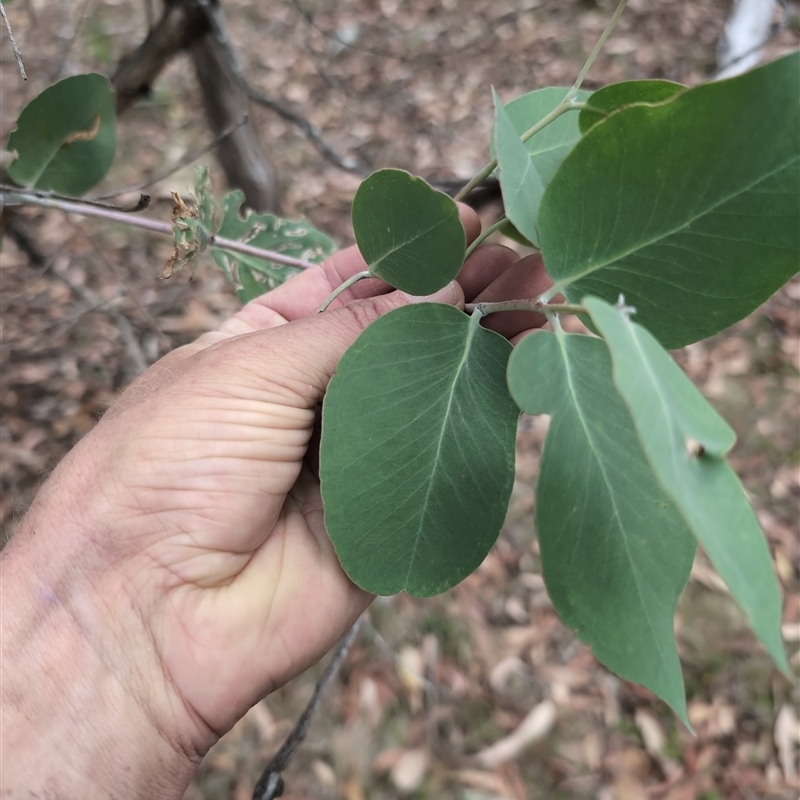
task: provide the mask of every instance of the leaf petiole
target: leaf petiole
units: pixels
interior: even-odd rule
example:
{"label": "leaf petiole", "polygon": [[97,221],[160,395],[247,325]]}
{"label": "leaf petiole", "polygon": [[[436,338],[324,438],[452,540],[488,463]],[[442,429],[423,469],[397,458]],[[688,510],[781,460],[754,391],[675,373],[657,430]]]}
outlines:
{"label": "leaf petiole", "polygon": [[325,300],[319,308],[319,313],[324,312],[332,303],[341,294],[361,280],[371,277],[370,270],[365,270],[355,274],[346,280],[335,289]]}
{"label": "leaf petiole", "polygon": [[492,234],[506,225],[509,221],[506,216],[502,216],[497,222],[481,232],[477,238],[469,245],[465,252],[464,261],[466,261],[476,248],[480,245]]}

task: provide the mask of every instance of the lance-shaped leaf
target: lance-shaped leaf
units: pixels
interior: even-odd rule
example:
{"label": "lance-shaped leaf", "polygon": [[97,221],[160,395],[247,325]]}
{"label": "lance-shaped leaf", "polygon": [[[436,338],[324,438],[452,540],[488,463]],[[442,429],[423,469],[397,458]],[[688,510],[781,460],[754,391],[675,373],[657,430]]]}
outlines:
{"label": "lance-shaped leaf", "polygon": [[553,415],[542,455],[536,494],[535,517],[546,587],[559,615],[594,652],[598,659],[622,677],[646,686],[669,704],[687,725],[684,685],[673,632],[673,620],[678,598],[689,576],[696,544],[675,506],[656,481],[638,441],[631,418],[612,381],[610,357],[603,341],[592,337],[542,332],[526,337],[514,351],[508,366],[508,382],[513,397],[526,413]]}
{"label": "lance-shaped leaf", "polygon": [[[537,172],[545,186],[549,183],[559,166],[581,137],[577,111],[569,111],[555,120],[528,140],[524,145],[530,154]],[[568,92],[567,88],[549,87],[530,92],[506,104],[504,108],[519,137],[539,122],[559,105]],[[578,102],[583,102],[590,96],[591,92],[580,90],[575,97]],[[490,144],[494,156],[494,132]]]}
{"label": "lance-shaped leaf", "polygon": [[[245,197],[239,189],[225,195],[221,200],[222,217],[217,236],[248,243],[253,246],[316,263],[320,262],[335,252],[336,246],[332,240],[305,221],[295,221],[282,218],[266,213],[240,212]],[[253,255],[229,251],[212,245],[212,253],[217,264],[237,287],[236,292],[240,300],[244,303],[275,288],[300,270],[296,268],[276,264]]]}
{"label": "lance-shaped leaf", "polygon": [[585,134],[591,128],[614,112],[624,107],[639,103],[656,103],[666,101],[687,88],[684,85],[664,80],[639,80],[616,83],[602,88],[592,94],[586,101],[586,107],[580,113],[578,122],[581,133]]}
{"label": "lance-shaped leaf", "polygon": [[344,355],[328,388],[323,407],[320,474],[326,526],[344,570],[358,586],[384,596],[404,590],[416,596],[430,596],[449,589],[477,568],[496,540],[504,519],[513,483],[516,427],[519,413],[506,388],[505,371],[511,344],[453,307],[437,304],[403,306],[372,323]]}
{"label": "lance-shaped leaf", "polygon": [[466,238],[456,203],[447,195],[434,189],[421,179],[401,170],[383,169],[372,174],[360,184],[353,201],[352,216],[355,235],[359,249],[369,268],[370,276],[382,279],[396,288],[413,295],[425,295],[433,293],[453,280],[462,266],[466,245]]}
{"label": "lance-shaped leaf", "polygon": [[506,215],[520,233],[535,246],[538,246],[538,235],[536,222],[540,203],[544,192],[544,185],[531,156],[521,141],[517,132],[496,92],[492,89],[496,116],[493,130],[495,150],[498,163],[499,177]]}
{"label": "lance-shaped leaf", "polygon": [[788,675],[789,669],[780,633],[781,602],[779,589],[766,541],[737,476],[723,457],[736,440],[733,431],[717,414],[653,336],[644,328],[630,320],[626,312],[618,310],[596,298],[585,298],[584,304],[608,344],[613,362],[614,381],[630,411],[646,455],[659,481],[670,496],[746,615],[753,629],[780,668]]}
{"label": "lance-shaped leaf", "polygon": [[671,100],[655,106],[637,105],[622,109],[591,129],[573,149],[544,193],[538,220],[542,254],[549,273],[571,303],[593,294],[614,303],[621,292],[638,311],[638,319],[667,347],[678,347],[714,334],[749,314],[799,269],[800,243],[800,53],[795,53],[744,75],[684,91]]}
{"label": "lance-shaped leaf", "polygon": [[108,79],[98,74],[86,74],[69,77],[50,86],[26,105],[9,137],[7,149],[19,155],[8,167],[10,177],[20,185],[75,196],[85,193],[103,179],[113,162],[116,148],[116,105],[115,94]]}

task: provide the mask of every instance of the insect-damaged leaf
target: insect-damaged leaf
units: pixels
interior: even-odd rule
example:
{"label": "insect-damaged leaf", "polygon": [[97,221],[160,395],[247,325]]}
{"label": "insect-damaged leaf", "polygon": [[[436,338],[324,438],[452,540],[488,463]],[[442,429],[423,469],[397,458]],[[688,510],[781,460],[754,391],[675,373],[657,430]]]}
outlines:
{"label": "insect-damaged leaf", "polygon": [[[334,253],[337,248],[333,240],[304,221],[295,221],[282,218],[266,213],[241,212],[244,195],[239,189],[225,195],[221,200],[222,220],[217,234],[221,237],[246,242],[250,245],[314,263],[318,263]],[[230,251],[212,245],[212,253],[217,264],[237,287],[236,292],[240,300],[244,303],[273,289],[301,270],[297,268],[278,264],[253,255]]]}
{"label": "insect-damaged leaf", "polygon": [[640,80],[636,81],[626,81],[609,85],[594,92],[586,101],[586,108],[581,110],[578,121],[581,133],[585,134],[595,125],[605,119],[612,113],[624,107],[638,103],[655,103],[667,100],[686,88],[681,84],[663,80]]}
{"label": "insect-damaged leaf", "polygon": [[16,127],[9,136],[7,149],[19,155],[8,167],[10,177],[20,185],[72,196],[80,196],[102,180],[113,162],[116,148],[116,103],[115,94],[107,78],[97,74],[86,74],[69,77],[50,86],[28,103],[19,116]]}
{"label": "insect-damaged leaf", "polygon": [[738,478],[723,457],[734,443],[734,433],[708,403],[653,336],[624,313],[596,298],[585,298],[584,303],[597,327],[606,339],[612,357],[614,381],[633,418],[639,438],[655,475],[677,507],[746,615],[754,631],[783,671],[790,674],[780,633],[781,613],[780,593],[766,541]]}

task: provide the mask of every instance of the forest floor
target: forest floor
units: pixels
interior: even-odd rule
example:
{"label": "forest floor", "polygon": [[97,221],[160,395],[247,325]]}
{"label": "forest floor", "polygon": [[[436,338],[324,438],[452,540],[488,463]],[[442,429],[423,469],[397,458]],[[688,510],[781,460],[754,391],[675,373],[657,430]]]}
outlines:
{"label": "forest floor", "polygon": [[[506,525],[495,548],[472,577],[441,597],[420,601],[404,595],[379,600],[289,771],[285,798],[508,800],[599,798],[603,800],[747,800],[798,797],[798,690],[776,673],[703,555],[699,554],[675,621],[695,737],[650,693],[612,677],[558,619],[544,589],[533,521],[534,489],[547,419],[523,417],[520,427],[516,482]],[[612,2],[538,0],[274,0],[269,3],[224,0],[233,38],[251,82],[306,114],[336,149],[374,168],[394,165],[428,178],[468,178],[486,161],[492,85],[505,101],[539,86],[570,85],[612,11]],[[218,324],[238,307],[227,281],[207,259],[193,274],[158,280],[172,245],[139,230],[32,209],[26,222],[45,264],[35,264],[10,241],[3,242],[0,305],[0,517],[6,537],[45,476],[147,362]],[[796,278],[749,318],[728,331],[677,353],[677,359],[739,434],[731,461],[747,487],[772,549],[785,598],[784,633],[795,670],[800,669],[800,569],[798,547],[800,508],[800,281]],[[7,4],[32,80],[22,85],[3,33],[1,133],[5,139],[22,104],[59,76],[92,70],[107,74],[146,34],[145,3],[134,0],[30,1]],[[730,7],[728,0],[633,0],[585,84],[588,89],[622,79],[660,77],[694,85],[714,73],[716,42]],[[210,140],[189,60],[181,57],[170,66],[147,99],[120,118],[118,159],[105,187],[143,182]],[[315,667],[260,703],[209,753],[186,800],[244,800],[309,697],[321,667]],[[281,179],[286,216],[308,218],[343,246],[352,243],[349,205],[359,179],[325,162],[294,127],[261,108],[252,116]],[[194,176],[188,166],[150,189],[155,201],[147,214],[168,221],[171,189],[185,193]],[[789,5],[790,22],[767,47],[772,58],[800,44],[797,5]],[[513,745],[504,760],[493,746],[509,736]],[[224,188],[218,167],[207,157],[218,193]]]}

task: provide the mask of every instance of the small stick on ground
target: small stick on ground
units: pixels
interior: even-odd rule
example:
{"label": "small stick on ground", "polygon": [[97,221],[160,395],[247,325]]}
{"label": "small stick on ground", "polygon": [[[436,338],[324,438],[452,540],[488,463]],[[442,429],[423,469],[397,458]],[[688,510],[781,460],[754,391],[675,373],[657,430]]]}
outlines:
{"label": "small stick on ground", "polygon": [[330,662],[316,685],[311,699],[301,715],[297,723],[278,752],[265,769],[256,785],[253,795],[253,800],[274,800],[283,794],[284,784],[281,774],[288,766],[299,746],[305,738],[311,721],[325,690],[338,673],[352,646],[360,629],[362,618],[358,618],[342,639]]}
{"label": "small stick on ground", "polygon": [[19,48],[2,2],[0,1],[0,15],[2,15],[4,21],[12,44],[12,46],[23,80],[27,81],[27,75],[24,66]]}

